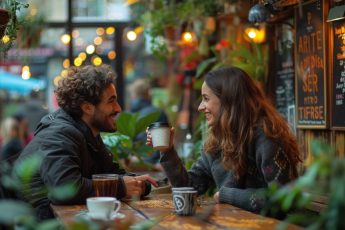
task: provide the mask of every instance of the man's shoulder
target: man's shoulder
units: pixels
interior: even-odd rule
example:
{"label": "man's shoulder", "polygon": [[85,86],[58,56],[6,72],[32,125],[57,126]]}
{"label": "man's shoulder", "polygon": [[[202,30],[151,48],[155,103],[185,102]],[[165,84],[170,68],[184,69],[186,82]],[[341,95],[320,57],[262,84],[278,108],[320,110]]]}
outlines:
{"label": "man's shoulder", "polygon": [[78,128],[77,123],[71,118],[67,116],[62,112],[58,110],[45,116],[41,121],[35,135],[46,135],[46,133],[53,133],[57,134],[62,133],[66,135],[71,134],[77,135],[78,134],[82,134],[82,133]]}

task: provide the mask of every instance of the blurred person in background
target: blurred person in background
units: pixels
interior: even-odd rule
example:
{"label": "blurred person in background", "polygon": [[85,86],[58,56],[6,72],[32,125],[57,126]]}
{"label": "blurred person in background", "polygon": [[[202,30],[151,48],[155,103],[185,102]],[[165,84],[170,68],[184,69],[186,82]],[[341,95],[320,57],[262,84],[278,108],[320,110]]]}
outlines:
{"label": "blurred person in background", "polygon": [[[157,107],[152,104],[151,89],[152,87],[148,79],[144,78],[138,78],[131,83],[128,88],[130,96],[130,112],[134,113],[138,112],[140,117],[142,117],[156,111],[160,111],[160,115],[156,122],[164,122],[169,123],[168,118],[165,112],[161,109]],[[159,162],[160,155],[158,150],[149,157],[143,160],[148,163],[155,164],[155,169],[161,170]],[[146,140],[146,133],[142,131],[136,138],[136,140],[141,140],[145,142]]]}
{"label": "blurred person in background", "polygon": [[23,148],[23,146],[19,136],[19,125],[16,119],[12,118],[13,117],[9,117],[4,119],[1,123],[0,128],[0,135],[2,139],[2,146],[0,152],[0,160],[6,160],[11,157],[19,153]]}
{"label": "blurred person in background", "polygon": [[40,100],[38,91],[32,90],[30,93],[29,101],[25,102],[19,106],[19,107],[15,113],[17,115],[21,116],[25,116],[28,122],[29,128],[29,132],[32,133],[34,132],[36,128],[42,117],[46,115],[49,111],[43,106],[43,102]]}
{"label": "blurred person in background", "polygon": [[29,124],[28,120],[24,115],[20,114],[16,114],[12,117],[18,122],[19,130],[19,137],[24,148],[30,141],[31,141],[33,137],[33,132],[32,134],[29,130]]}

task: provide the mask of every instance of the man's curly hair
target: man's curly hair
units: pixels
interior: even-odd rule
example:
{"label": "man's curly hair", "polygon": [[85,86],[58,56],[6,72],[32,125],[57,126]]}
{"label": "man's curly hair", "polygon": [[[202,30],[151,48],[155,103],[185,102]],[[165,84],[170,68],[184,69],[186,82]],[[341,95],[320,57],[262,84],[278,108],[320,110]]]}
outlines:
{"label": "man's curly hair", "polygon": [[80,106],[82,103],[86,101],[94,105],[96,105],[100,102],[102,93],[106,87],[107,87],[111,84],[115,84],[116,75],[112,70],[110,66],[104,65],[97,67],[90,65],[79,67],[73,67],[69,68],[67,77],[63,78],[59,83],[57,88],[55,89],[55,93],[57,97],[58,105],[68,113],[72,116],[77,117],[81,117],[83,113]]}

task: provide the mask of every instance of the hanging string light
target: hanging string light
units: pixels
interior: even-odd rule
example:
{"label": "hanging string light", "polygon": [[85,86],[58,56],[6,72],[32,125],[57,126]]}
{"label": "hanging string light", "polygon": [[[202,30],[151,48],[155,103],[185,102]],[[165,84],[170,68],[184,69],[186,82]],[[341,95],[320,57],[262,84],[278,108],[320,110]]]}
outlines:
{"label": "hanging string light", "polygon": [[69,44],[71,40],[71,38],[69,34],[63,34],[60,39],[63,44]]}
{"label": "hanging string light", "polygon": [[21,73],[22,79],[26,80],[30,79],[31,76],[30,67],[26,65],[22,67],[22,75]]}

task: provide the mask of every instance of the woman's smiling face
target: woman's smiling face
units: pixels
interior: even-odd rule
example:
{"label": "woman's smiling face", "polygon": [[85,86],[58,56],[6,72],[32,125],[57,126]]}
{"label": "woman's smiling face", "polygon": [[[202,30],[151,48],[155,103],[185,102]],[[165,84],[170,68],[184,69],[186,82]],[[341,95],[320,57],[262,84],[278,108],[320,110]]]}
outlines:
{"label": "woman's smiling face", "polygon": [[214,126],[216,121],[219,116],[221,105],[220,100],[207,85],[204,81],[201,89],[202,99],[202,100],[198,108],[199,113],[200,112],[204,112],[208,126],[210,127]]}

